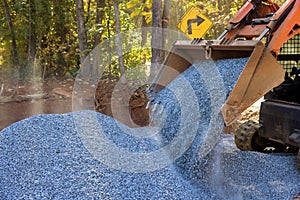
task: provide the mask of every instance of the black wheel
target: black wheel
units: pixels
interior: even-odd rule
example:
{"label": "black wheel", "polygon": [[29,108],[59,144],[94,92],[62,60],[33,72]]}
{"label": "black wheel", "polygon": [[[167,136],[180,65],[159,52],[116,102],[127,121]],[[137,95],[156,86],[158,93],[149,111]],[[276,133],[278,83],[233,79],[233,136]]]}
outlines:
{"label": "black wheel", "polygon": [[300,200],[300,193],[299,193],[290,200]]}
{"label": "black wheel", "polygon": [[262,151],[265,149],[267,142],[265,139],[260,137],[258,133],[259,125],[257,122],[251,121],[247,121],[239,126],[235,135],[235,140],[236,146],[240,149],[244,151]]}
{"label": "black wheel", "polygon": [[297,159],[297,166],[300,171],[300,149],[298,150]]}

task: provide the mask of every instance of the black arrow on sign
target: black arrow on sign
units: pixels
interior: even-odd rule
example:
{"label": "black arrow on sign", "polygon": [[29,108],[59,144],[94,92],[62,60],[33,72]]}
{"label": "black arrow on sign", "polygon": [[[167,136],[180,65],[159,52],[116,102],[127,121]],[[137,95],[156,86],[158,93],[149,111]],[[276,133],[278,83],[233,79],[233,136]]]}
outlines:
{"label": "black arrow on sign", "polygon": [[197,23],[197,27],[198,26],[205,21],[204,19],[198,16],[197,15],[195,19],[191,19],[187,20],[188,32],[188,34],[192,34],[192,23]]}

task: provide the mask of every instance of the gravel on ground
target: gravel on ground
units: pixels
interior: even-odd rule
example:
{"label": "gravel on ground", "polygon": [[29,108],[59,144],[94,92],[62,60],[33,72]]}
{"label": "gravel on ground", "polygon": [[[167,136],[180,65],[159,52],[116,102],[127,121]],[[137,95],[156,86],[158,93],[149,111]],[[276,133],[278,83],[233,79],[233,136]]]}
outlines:
{"label": "gravel on ground", "polygon": [[160,103],[162,112],[156,112],[151,116],[156,127],[130,128],[112,118],[92,111],[79,111],[67,114],[47,115],[40,115],[26,119],[12,125],[0,132],[0,196],[4,199],[289,199],[300,191],[300,174],[296,166],[296,156],[292,154],[266,154],[255,152],[242,152],[235,147],[232,135],[221,135],[223,123],[220,113],[220,107],[232,89],[247,59],[220,60],[215,63],[205,62],[190,68],[171,83],[169,87],[159,93],[156,99],[156,103]]}

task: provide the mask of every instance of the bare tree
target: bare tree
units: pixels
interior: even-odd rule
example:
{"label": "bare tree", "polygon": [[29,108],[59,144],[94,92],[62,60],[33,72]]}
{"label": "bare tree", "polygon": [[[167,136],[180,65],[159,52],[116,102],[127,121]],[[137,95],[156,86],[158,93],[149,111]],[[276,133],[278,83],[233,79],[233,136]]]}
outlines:
{"label": "bare tree", "polygon": [[117,37],[116,35],[117,42],[117,46],[118,58],[120,70],[121,76],[121,82],[124,83],[126,82],[126,76],[124,62],[122,48],[122,39],[120,34],[121,32],[121,24],[120,20],[119,5],[118,0],[114,0],[114,7],[115,19],[116,31]]}
{"label": "bare tree", "polygon": [[170,16],[170,9],[171,3],[170,5],[170,0],[164,0],[163,12],[162,17],[162,28],[168,28]]}
{"label": "bare tree", "polygon": [[75,0],[76,8],[77,27],[78,33],[78,41],[80,53],[80,61],[82,64],[84,60],[88,54],[87,36],[86,32],[84,14],[84,9],[83,0]]}
{"label": "bare tree", "polygon": [[[141,45],[142,47],[145,46],[145,45],[147,41],[147,30],[143,28],[145,27],[149,26],[148,25],[146,18],[146,17],[144,14],[142,17],[142,40]],[[149,12],[149,8],[145,6],[143,11],[145,12]],[[142,0],[144,1],[141,3],[145,4],[146,2],[146,0]]]}
{"label": "bare tree", "polygon": [[153,79],[160,65],[163,61],[162,54],[161,56],[162,42],[162,32],[160,28],[161,28],[162,22],[162,1],[160,0],[153,0],[152,3],[152,26],[153,28],[152,33],[152,37],[151,41],[152,51],[151,66],[150,79]]}
{"label": "bare tree", "polygon": [[169,25],[170,15],[170,0],[164,0],[163,12],[162,17],[162,26],[163,30],[161,31],[163,31],[162,40],[162,47],[161,56],[163,60],[165,57],[165,51],[164,51],[166,44],[167,34],[166,29],[167,29]]}
{"label": "bare tree", "polygon": [[19,61],[17,46],[15,33],[12,18],[10,12],[8,2],[7,4],[7,0],[3,0],[3,4],[6,15],[7,20],[11,36],[12,42],[12,47],[13,59],[13,63],[18,70],[19,72],[19,76],[23,76],[23,72],[19,64],[20,64]]}
{"label": "bare tree", "polygon": [[63,47],[67,44],[68,40],[67,37],[69,30],[66,24],[67,24],[67,16],[66,9],[69,3],[65,0],[52,0],[53,12],[52,16],[51,16],[53,20],[53,29],[55,34],[54,34],[57,41],[56,41],[58,45],[58,49],[54,50],[53,52],[55,56],[55,61],[54,59],[55,67],[54,74],[61,76],[65,75],[65,70],[68,64],[67,60],[65,59],[65,55],[64,53],[66,49]]}
{"label": "bare tree", "polygon": [[[98,25],[102,24],[102,21],[104,17],[105,12],[104,14],[103,8],[104,8],[106,4],[105,0],[96,0],[97,5],[96,18],[96,24]],[[94,48],[100,43],[101,37],[102,36],[102,32],[100,32],[96,34],[94,38]]]}
{"label": "bare tree", "polygon": [[36,27],[34,21],[34,17],[36,13],[35,5],[35,1],[33,0],[29,0],[28,19],[29,17],[29,28],[28,45],[28,54],[27,58],[29,63],[32,63],[36,55],[36,44],[37,40],[36,35]]}
{"label": "bare tree", "polygon": [[87,5],[88,3],[87,12],[86,19],[85,23],[88,23],[90,17],[91,9],[91,0],[88,0]]}

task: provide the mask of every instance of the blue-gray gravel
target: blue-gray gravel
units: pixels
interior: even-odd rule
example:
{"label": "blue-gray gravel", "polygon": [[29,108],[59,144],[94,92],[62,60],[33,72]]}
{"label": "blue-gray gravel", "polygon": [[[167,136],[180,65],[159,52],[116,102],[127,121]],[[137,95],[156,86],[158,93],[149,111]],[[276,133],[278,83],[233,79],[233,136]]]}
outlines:
{"label": "blue-gray gravel", "polygon": [[[235,83],[247,59],[233,59],[231,60],[221,60],[215,63],[216,67],[210,66],[211,62],[205,62],[190,68],[183,73],[183,77],[175,79],[168,88],[159,93],[156,99],[164,108],[163,116],[154,116],[154,120],[158,125],[160,130],[158,134],[152,136],[146,133],[153,128],[130,129],[111,118],[101,114],[90,111],[83,111],[59,115],[39,115],[14,124],[0,132],[0,199],[16,199],[289,199],[300,191],[300,172],[296,169],[295,155],[264,154],[255,152],[242,152],[235,147],[232,136],[223,136],[218,139],[222,122],[218,112],[215,112],[228,95]],[[136,169],[118,168],[118,158],[123,159],[121,155],[106,155],[108,160],[112,159],[114,167],[100,160],[96,150],[100,148],[94,141],[103,133],[106,140],[110,141],[125,152],[146,155],[167,146],[177,137],[181,130],[188,136],[179,139],[192,140],[191,143],[182,141],[182,145],[177,143],[165,151],[172,163],[151,171],[154,160],[134,160]],[[217,142],[217,146],[203,145],[207,140]],[[179,104],[189,101],[193,106],[187,107]],[[137,132],[145,133],[147,137],[136,137]],[[146,170],[141,173],[139,166],[144,166]],[[208,153],[203,153],[206,149],[213,149]],[[187,81],[187,85],[182,84],[183,78]],[[189,124],[198,125],[190,128]],[[180,154],[181,149],[187,150]],[[211,87],[211,81],[216,83]],[[160,125],[160,120],[166,122]],[[196,130],[196,135],[190,134]],[[159,157],[156,163],[159,167]]]}

